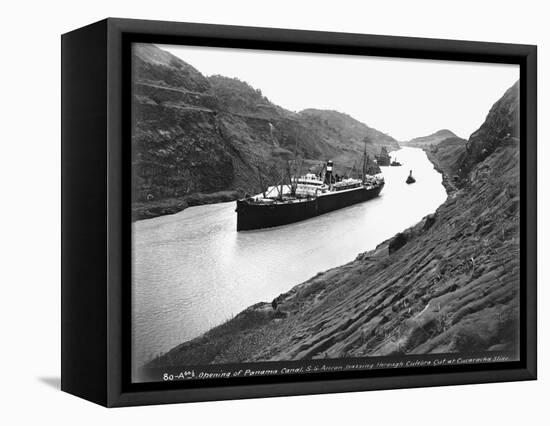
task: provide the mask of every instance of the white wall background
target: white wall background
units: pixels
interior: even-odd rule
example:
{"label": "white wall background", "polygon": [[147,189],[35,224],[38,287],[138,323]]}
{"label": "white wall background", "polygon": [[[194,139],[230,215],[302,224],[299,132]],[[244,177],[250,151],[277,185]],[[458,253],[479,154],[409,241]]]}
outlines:
{"label": "white wall background", "polygon": [[[549,168],[543,165],[550,161],[548,145],[549,128],[546,119],[550,112],[549,95],[545,76],[550,75],[548,13],[541,1],[469,1],[451,2],[419,0],[375,2],[278,0],[269,2],[237,0],[156,1],[28,1],[2,2],[0,74],[1,150],[0,176],[2,184],[1,214],[0,371],[0,424],[78,424],[82,425],[183,423],[188,424],[351,424],[494,425],[547,424],[549,383],[548,289],[549,225],[542,218],[550,214],[548,196]],[[539,381],[531,382],[252,400],[107,410],[58,391],[60,344],[60,34],[108,16],[333,31],[539,44],[539,219]]]}

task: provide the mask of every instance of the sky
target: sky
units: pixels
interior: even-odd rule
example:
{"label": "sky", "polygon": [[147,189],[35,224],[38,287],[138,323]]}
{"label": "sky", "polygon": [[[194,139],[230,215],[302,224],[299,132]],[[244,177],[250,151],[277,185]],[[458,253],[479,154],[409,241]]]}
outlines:
{"label": "sky", "polygon": [[370,57],[328,54],[321,54],[173,45],[158,45],[193,66],[205,76],[216,74],[238,78],[261,90],[270,101],[289,110],[297,112],[307,108],[328,109],[346,113],[369,126],[388,134],[401,141],[427,135],[441,129],[449,129],[459,136],[466,139],[483,123],[490,108],[519,78],[519,65]]}

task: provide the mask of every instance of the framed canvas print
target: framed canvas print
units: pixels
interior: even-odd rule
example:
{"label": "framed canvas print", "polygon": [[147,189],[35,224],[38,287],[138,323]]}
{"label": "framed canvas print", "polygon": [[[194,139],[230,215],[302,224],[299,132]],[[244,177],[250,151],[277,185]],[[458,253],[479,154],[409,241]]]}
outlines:
{"label": "framed canvas print", "polygon": [[107,19],[62,36],[62,390],[107,406],[117,406],[536,379],[536,46],[117,19]]}

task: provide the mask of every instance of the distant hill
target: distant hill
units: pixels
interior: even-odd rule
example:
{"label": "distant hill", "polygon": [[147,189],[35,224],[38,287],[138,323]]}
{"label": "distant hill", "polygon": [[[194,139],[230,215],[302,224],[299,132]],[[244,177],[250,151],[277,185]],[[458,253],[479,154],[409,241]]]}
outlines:
{"label": "distant hill", "polygon": [[334,160],[336,173],[346,173],[363,153],[363,139],[367,138],[367,152],[371,157],[379,153],[382,145],[391,150],[400,147],[395,139],[340,112],[309,109],[296,113],[274,104],[257,89],[242,81],[218,75],[206,77],[191,65],[151,44],[136,44],[134,48],[134,113],[135,127],[132,141],[134,182],[133,201],[134,220],[175,212],[191,205],[231,200],[248,193],[258,193],[262,185],[277,183],[289,160],[298,157],[303,160],[303,172],[319,170],[322,163],[330,159]]}
{"label": "distant hill", "polygon": [[401,142],[401,145],[415,147],[424,148],[428,146],[437,144],[442,141],[448,138],[455,138],[458,136],[451,131],[447,129],[442,129],[432,134],[425,136],[415,138],[405,142]]}

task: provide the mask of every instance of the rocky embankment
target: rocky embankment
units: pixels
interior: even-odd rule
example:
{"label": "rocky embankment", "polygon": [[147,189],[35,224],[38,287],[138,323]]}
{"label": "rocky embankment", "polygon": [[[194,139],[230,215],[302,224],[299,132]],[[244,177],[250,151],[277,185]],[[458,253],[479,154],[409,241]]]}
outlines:
{"label": "rocky embankment", "polygon": [[465,153],[467,141],[458,137],[452,137],[443,140],[437,144],[425,147],[424,150],[430,160],[434,165],[434,168],[442,174],[443,178],[443,184],[449,194],[457,190],[457,185],[460,184],[460,176],[457,174],[460,167],[460,160]]}
{"label": "rocky embankment", "polygon": [[340,112],[309,109],[298,113],[286,110],[272,103],[257,89],[238,79],[221,76],[205,76],[192,66],[173,55],[151,44],[135,44],[134,48],[133,65],[134,69],[133,112],[135,126],[132,139],[133,199],[132,207],[134,220],[176,212],[188,206],[235,199],[247,194],[258,193],[267,186],[278,183],[283,175],[288,174],[288,161],[297,157],[304,161],[299,168],[303,172],[320,170],[321,163],[331,158],[334,162],[336,173],[346,174],[356,162],[356,170],[361,170],[358,163],[367,140],[367,151],[372,158],[384,146],[391,150],[398,148],[397,140]]}
{"label": "rocky embankment", "polygon": [[380,244],[375,250],[358,255],[355,261],[321,273],[268,303],[259,303],[245,310],[234,318],[191,341],[182,344],[152,361],[149,366],[161,366],[270,360],[282,360],[481,351],[516,350],[518,344],[519,252],[519,141],[513,135],[518,123],[517,84],[492,107],[485,123],[470,139],[454,162],[444,162],[446,150],[457,148],[450,144],[429,155],[441,170],[460,177],[445,203],[415,226]]}

